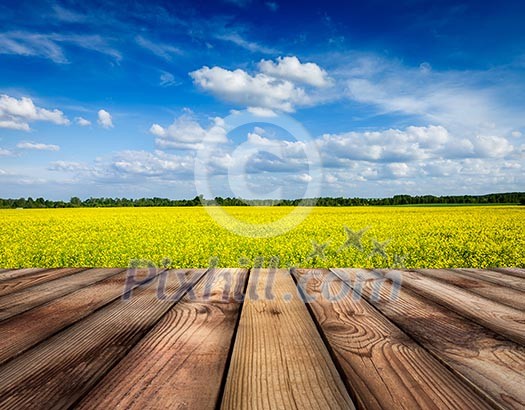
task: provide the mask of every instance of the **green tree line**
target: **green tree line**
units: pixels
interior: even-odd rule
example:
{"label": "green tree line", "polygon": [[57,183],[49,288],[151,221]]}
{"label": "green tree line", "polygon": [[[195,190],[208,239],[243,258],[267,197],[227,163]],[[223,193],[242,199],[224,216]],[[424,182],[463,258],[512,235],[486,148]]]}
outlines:
{"label": "green tree line", "polygon": [[0,208],[6,209],[27,208],[70,208],[85,207],[89,208],[104,207],[176,207],[209,205],[232,206],[302,206],[371,206],[457,204],[518,204],[525,205],[525,192],[513,192],[509,193],[497,193],[481,195],[438,196],[430,195],[417,196],[405,195],[397,195],[385,198],[364,198],[326,197],[307,199],[259,200],[245,200],[238,198],[228,198],[217,197],[213,200],[205,199],[201,196],[196,196],[195,198],[178,200],[158,197],[133,199],[129,198],[88,198],[83,200],[77,197],[73,197],[68,201],[56,201],[45,199],[41,197],[37,198],[0,199]]}

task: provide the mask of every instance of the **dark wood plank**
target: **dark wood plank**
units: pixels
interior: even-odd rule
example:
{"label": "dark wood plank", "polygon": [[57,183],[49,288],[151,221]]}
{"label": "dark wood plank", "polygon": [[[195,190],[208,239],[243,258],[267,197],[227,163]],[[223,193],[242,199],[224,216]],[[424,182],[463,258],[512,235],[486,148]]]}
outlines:
{"label": "dark wood plank", "polygon": [[453,408],[491,408],[486,398],[479,395],[438,360],[375,309],[334,274],[324,269],[294,271],[299,286],[307,296],[312,298],[310,306],[333,351],[335,356],[347,379],[347,383],[357,401],[358,407],[362,409],[405,409],[409,408],[428,409]]}
{"label": "dark wood plank", "polygon": [[62,268],[58,269],[53,269],[33,272],[22,276],[8,279],[0,282],[0,296],[3,296],[12,293],[34,286],[59,278],[80,272],[87,269],[85,268]]}
{"label": "dark wood plank", "polygon": [[[156,279],[133,291],[132,297],[127,300],[119,299],[11,361],[0,367],[0,408],[66,409],[71,407],[89,391],[158,321],[186,292],[189,286],[195,283],[204,273],[204,269],[162,272]],[[158,292],[158,285],[165,281],[164,291]]]}
{"label": "dark wood plank", "polygon": [[[43,340],[85,317],[101,307],[120,297],[125,292],[125,285],[128,278],[128,271],[125,271],[94,284],[24,312],[0,322],[0,332],[3,336],[3,342],[0,346],[0,364],[22,353]],[[146,280],[160,272],[156,271],[141,270],[133,273],[136,280],[130,287],[134,288],[139,286],[142,280]]]}
{"label": "dark wood plank", "polygon": [[420,273],[411,271],[398,272],[403,287],[407,287],[413,290],[417,293],[430,300],[446,307],[463,316],[487,328],[520,344],[525,344],[525,313],[519,310],[472,293],[459,288],[428,277]]}
{"label": "dark wood plank", "polygon": [[525,295],[523,292],[507,287],[484,281],[476,277],[469,275],[465,275],[462,271],[449,269],[417,269],[417,271],[427,276],[461,288],[492,300],[521,310],[525,310]]}
{"label": "dark wood plank", "polygon": [[247,292],[236,338],[222,402],[221,409],[346,409],[353,408],[353,404],[330,356],[302,300],[298,297],[295,285],[287,270],[277,270],[255,269],[250,275]]}
{"label": "dark wood plank", "polygon": [[51,269],[39,268],[25,268],[23,269],[19,269],[7,270],[4,272],[0,274],[0,283],[6,280],[13,279],[40,272],[44,272],[49,270]]}
{"label": "dark wood plank", "polygon": [[0,321],[8,318],[45,303],[85,287],[123,271],[123,269],[89,269],[84,271],[48,282],[0,297]]}
{"label": "dark wood plank", "polygon": [[471,277],[476,278],[492,283],[499,285],[508,287],[525,293],[525,280],[516,276],[505,273],[495,271],[491,270],[473,269],[456,269],[460,272]]}
{"label": "dark wood plank", "polygon": [[161,408],[215,409],[219,398],[219,393],[244,291],[247,271],[242,269],[218,269],[210,272],[199,282],[193,293],[189,293],[164,316],[159,322],[97,385],[75,408],[80,409],[107,408],[124,408],[128,409]]}
{"label": "dark wood plank", "polygon": [[382,273],[370,272],[363,275],[361,270],[353,269],[333,270],[354,287],[361,290],[362,296],[379,311],[462,378],[471,384],[482,394],[488,395],[498,406],[511,409],[525,409],[525,348],[496,334],[482,326],[468,320],[452,311],[421,296],[405,287],[394,289],[391,281],[385,281]]}

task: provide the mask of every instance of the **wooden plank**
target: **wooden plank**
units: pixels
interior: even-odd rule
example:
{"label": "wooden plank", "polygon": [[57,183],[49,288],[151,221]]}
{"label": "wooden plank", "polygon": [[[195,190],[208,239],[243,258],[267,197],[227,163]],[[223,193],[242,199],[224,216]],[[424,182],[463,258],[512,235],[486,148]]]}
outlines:
{"label": "wooden plank", "polygon": [[15,292],[34,286],[59,278],[80,272],[87,269],[85,268],[60,268],[34,272],[20,277],[12,278],[0,282],[0,296]]}
{"label": "wooden plank", "polygon": [[[125,291],[125,287],[128,276],[128,270],[92,285],[24,312],[0,322],[0,332],[3,336],[3,343],[0,347],[0,364],[22,353],[38,343],[90,314],[101,307],[120,297]],[[130,287],[134,288],[142,284],[142,281],[150,279],[160,272],[153,270],[139,270],[134,274],[135,280]]]}
{"label": "wooden plank", "polygon": [[295,285],[288,271],[282,269],[278,270],[256,269],[250,275],[247,292],[236,338],[222,402],[221,409],[347,409],[354,407],[341,378],[302,300],[298,297]]}
{"label": "wooden plank", "polygon": [[521,278],[515,276],[500,272],[490,270],[474,269],[456,269],[460,272],[471,277],[476,278],[492,283],[499,285],[508,287],[520,291],[525,292],[525,280]]}
{"label": "wooden plank", "polygon": [[484,281],[472,276],[463,274],[461,271],[448,269],[417,269],[416,271],[421,273],[427,276],[461,288],[492,300],[521,310],[525,310],[525,295],[520,291],[507,287]]}
{"label": "wooden plank", "polygon": [[294,271],[300,287],[308,297],[312,298],[310,306],[347,379],[347,383],[356,399],[357,407],[361,409],[405,409],[409,408],[426,409],[451,408],[487,409],[491,407],[486,398],[482,397],[467,384],[458,379],[455,374],[375,309],[335,275],[324,269]]}
{"label": "wooden plank", "polygon": [[490,270],[498,272],[504,273],[515,276],[520,278],[525,279],[525,269],[521,268],[490,268]]}
{"label": "wooden plank", "polygon": [[48,282],[0,297],[0,321],[8,318],[45,303],[85,287],[123,271],[123,269],[88,269],[88,270],[71,275]]}
{"label": "wooden plank", "polygon": [[392,298],[396,293],[390,281],[385,281],[382,274],[370,272],[372,280],[363,281],[358,278],[362,270],[353,269],[333,270],[354,287],[360,289],[363,297],[379,311],[462,378],[471,384],[482,394],[486,394],[500,407],[512,409],[525,409],[525,348],[504,338],[440,305],[426,299],[405,287],[398,288],[397,297]]}
{"label": "wooden plank", "polygon": [[199,283],[193,293],[189,293],[164,316],[159,322],[97,385],[76,407],[77,409],[110,408],[140,409],[147,408],[160,408],[215,409],[218,401],[221,386],[244,291],[247,271],[242,269],[218,269],[210,272]]}
{"label": "wooden plank", "polygon": [[21,269],[5,270],[7,271],[1,273],[0,276],[0,282],[2,282],[6,280],[13,279],[40,272],[44,272],[49,270],[51,269],[37,268],[23,268],[25,269]]}
{"label": "wooden plank", "polygon": [[[126,300],[120,299],[94,313],[82,321],[70,327],[20,356],[0,367],[0,408],[66,409],[72,407],[80,399],[137,343],[204,273],[204,270],[176,270],[162,273],[143,287],[133,291],[132,297]],[[164,290],[159,292],[158,285]]]}
{"label": "wooden plank", "polygon": [[[398,272],[403,287],[408,287],[424,297],[446,307],[467,318],[487,328],[520,344],[525,344],[525,313],[519,310],[472,293],[459,288],[428,277],[420,273],[411,271]],[[389,271],[376,270],[384,273]]]}

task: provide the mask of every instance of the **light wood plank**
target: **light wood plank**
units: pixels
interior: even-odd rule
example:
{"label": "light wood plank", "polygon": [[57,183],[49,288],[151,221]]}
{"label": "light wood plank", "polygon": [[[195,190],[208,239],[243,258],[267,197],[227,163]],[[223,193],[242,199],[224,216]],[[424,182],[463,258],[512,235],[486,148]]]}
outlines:
{"label": "light wood plank", "polygon": [[322,269],[294,271],[300,287],[312,300],[310,304],[315,316],[347,378],[347,382],[361,409],[405,409],[409,408],[428,409],[453,408],[486,409],[491,408],[486,398],[481,397],[439,361],[353,291],[349,285],[327,270]]}
{"label": "light wood plank", "polygon": [[188,294],[164,316],[161,320],[116,367],[111,370],[83,400],[76,408],[81,409],[106,408],[142,409],[147,408],[182,408],[203,410],[216,408],[229,351],[243,296],[247,271],[242,269],[217,269],[210,272],[200,281],[192,293]]}
{"label": "light wood plank", "polygon": [[295,285],[288,271],[283,269],[277,270],[255,269],[250,275],[246,297],[243,307],[222,402],[222,409],[352,409],[353,405],[342,380],[302,300],[298,297]]}
{"label": "light wood plank", "polygon": [[48,282],[0,297],[0,321],[50,301],[85,287],[123,271],[123,269],[88,269],[88,270],[71,275]]}
{"label": "light wood plank", "polygon": [[53,280],[80,272],[87,269],[85,268],[62,268],[58,269],[53,269],[33,272],[22,276],[8,279],[0,282],[0,296],[3,296],[12,293],[34,286]]}
{"label": "light wood plank", "polygon": [[[469,319],[487,328],[520,344],[525,344],[525,313],[517,309],[502,304],[461,289],[456,286],[450,285],[428,277],[418,272],[407,271],[399,272],[399,276],[403,287],[408,287],[424,297],[444,306]],[[381,271],[384,273],[389,271]]]}
{"label": "light wood plank", "polygon": [[515,276],[520,278],[525,279],[525,269],[521,268],[491,268],[489,269],[498,272],[500,272]]}
{"label": "light wood plank", "polygon": [[[92,285],[44,304],[0,322],[0,333],[4,342],[0,346],[0,364],[22,353],[43,340],[85,317],[101,307],[120,297],[124,293],[128,272],[124,271]],[[133,273],[136,281],[131,287],[135,288],[140,285],[142,280],[150,279],[160,271],[140,270]]]}
{"label": "light wood plank", "polygon": [[465,275],[462,271],[447,269],[417,269],[417,271],[427,276],[464,289],[476,294],[520,310],[525,310],[525,295],[523,292],[507,287],[485,281],[473,276]]}
{"label": "light wood plank", "polygon": [[456,270],[466,275],[471,277],[480,279],[488,282],[507,287],[523,292],[525,292],[525,280],[516,276],[505,273],[495,271],[491,270],[473,269],[458,269]]}
{"label": "light wood plank", "polygon": [[2,282],[6,280],[13,279],[40,272],[44,272],[52,269],[38,268],[22,268],[24,269],[19,269],[5,270],[7,271],[1,273],[0,276],[0,282]]}
{"label": "light wood plank", "polygon": [[423,298],[405,287],[398,288],[397,297],[392,299],[391,295],[396,295],[391,281],[385,281],[382,273],[369,272],[366,282],[361,280],[362,271],[357,269],[333,270],[354,287],[361,289],[362,296],[379,311],[462,378],[472,384],[480,394],[486,394],[493,400],[496,406],[512,409],[525,409],[525,348],[508,340],[438,304]]}
{"label": "light wood plank", "polygon": [[[66,409],[72,407],[80,399],[137,343],[204,273],[204,270],[165,271],[138,290],[134,290],[131,298],[127,300],[120,299],[107,306],[6,364],[0,368],[0,408]],[[158,293],[158,284],[165,280],[165,291]]]}

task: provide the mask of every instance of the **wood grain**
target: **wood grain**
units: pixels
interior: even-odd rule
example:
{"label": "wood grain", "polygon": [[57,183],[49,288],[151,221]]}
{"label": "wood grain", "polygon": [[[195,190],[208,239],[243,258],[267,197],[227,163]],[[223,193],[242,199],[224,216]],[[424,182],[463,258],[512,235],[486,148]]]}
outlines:
{"label": "wood grain", "polygon": [[10,278],[0,282],[0,296],[15,292],[34,286],[59,278],[86,270],[85,268],[62,268],[58,269],[54,269],[32,272],[19,277]]}
{"label": "wood grain", "polygon": [[514,276],[524,279],[525,279],[525,269],[521,268],[490,268],[490,270],[505,273]]}
{"label": "wood grain", "polygon": [[[66,409],[71,407],[83,396],[131,349],[186,292],[203,274],[204,270],[165,271],[144,286],[133,292],[133,296],[127,300],[120,299],[100,310],[4,365],[0,369],[0,408]],[[165,292],[158,294],[158,284],[165,280]]]}
{"label": "wood grain", "polygon": [[[92,285],[24,312],[0,322],[0,334],[2,334],[3,343],[0,347],[0,364],[18,355],[57,332],[85,317],[101,307],[120,297],[125,292],[125,284],[128,272],[124,271]],[[141,279],[145,280],[149,277],[157,274],[159,272],[151,272],[144,270],[137,273],[137,283],[133,287],[139,286]]]}
{"label": "wood grain", "polygon": [[[470,321],[448,309],[424,298],[405,287],[400,288],[396,298],[390,298],[393,290],[391,281],[385,281],[383,274],[370,272],[375,279],[364,282],[359,279],[360,269],[345,269],[343,277],[362,290],[362,296],[379,311],[462,378],[474,386],[481,395],[487,394],[494,402],[495,407],[514,409],[525,409],[525,348],[498,335],[482,326]],[[373,297],[374,291],[378,290],[377,297]],[[334,270],[338,275],[342,270]]]}
{"label": "wood grain", "polygon": [[[459,288],[428,277],[420,273],[411,271],[398,271],[401,278],[402,287],[408,287],[425,298],[448,308],[470,320],[474,321],[483,326],[520,344],[525,344],[525,313],[519,310],[472,293]],[[384,273],[389,271],[381,271]]]}
{"label": "wood grain", "polygon": [[525,280],[516,276],[509,274],[501,272],[491,270],[471,269],[457,269],[457,271],[474,278],[478,278],[485,281],[499,285],[504,286],[520,291],[525,292]]}
{"label": "wood grain", "polygon": [[49,270],[51,269],[37,268],[23,268],[25,269],[21,269],[5,270],[7,271],[1,273],[0,276],[0,282],[2,282],[6,280],[18,278],[23,276],[40,272],[44,272]]}
{"label": "wood grain", "polygon": [[64,277],[0,297],[0,321],[8,318],[25,311],[85,287],[123,271],[123,269],[88,269],[88,270]]}
{"label": "wood grain", "polygon": [[[341,378],[303,302],[298,296],[294,282],[287,270],[279,270],[255,269],[250,275],[248,287],[233,351],[221,408],[228,409],[352,409],[353,404]],[[270,294],[266,292],[272,283]]]}
{"label": "wood grain", "polygon": [[141,409],[146,408],[215,409],[219,398],[220,389],[244,291],[247,271],[242,269],[217,269],[210,272],[198,283],[193,293],[189,293],[164,316],[159,322],[116,367],[112,369],[82,401],[76,409],[111,408]]}
{"label": "wood grain", "polygon": [[481,397],[466,384],[458,380],[456,375],[359,296],[344,282],[327,270],[317,269],[313,270],[295,271],[299,285],[307,295],[314,299],[310,305],[319,324],[339,363],[356,398],[359,409],[405,409],[409,408],[428,409],[451,408],[487,409],[491,407],[485,398]]}
{"label": "wood grain", "polygon": [[463,271],[447,269],[417,269],[417,271],[427,276],[461,288],[492,300],[521,310],[525,310],[525,294],[520,291],[504,286],[485,281],[473,276],[464,274]]}

